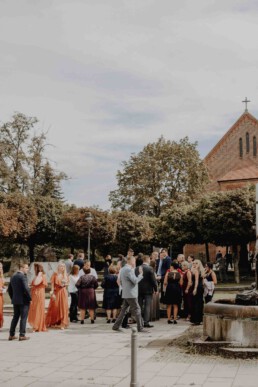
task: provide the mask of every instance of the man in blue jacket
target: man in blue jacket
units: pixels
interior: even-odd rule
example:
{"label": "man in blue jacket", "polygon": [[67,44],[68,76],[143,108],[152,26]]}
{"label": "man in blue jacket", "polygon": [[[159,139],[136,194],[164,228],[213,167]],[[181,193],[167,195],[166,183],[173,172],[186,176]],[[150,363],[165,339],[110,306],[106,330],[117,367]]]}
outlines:
{"label": "man in blue jacket", "polygon": [[20,318],[20,328],[19,341],[22,341],[30,339],[26,335],[26,324],[30,305],[31,299],[30,290],[28,286],[27,275],[29,269],[28,264],[21,262],[19,265],[19,271],[12,276],[8,289],[8,293],[12,301],[14,313],[13,318],[11,322],[9,340],[10,341],[17,339],[15,335],[15,330]]}
{"label": "man in blue jacket", "polygon": [[170,269],[171,263],[171,259],[168,255],[168,250],[164,248],[163,248],[160,253],[159,259],[156,262],[156,266],[157,280],[160,282],[161,286],[161,295],[160,302],[163,303],[164,301],[164,296],[163,285],[165,276],[168,269]]}

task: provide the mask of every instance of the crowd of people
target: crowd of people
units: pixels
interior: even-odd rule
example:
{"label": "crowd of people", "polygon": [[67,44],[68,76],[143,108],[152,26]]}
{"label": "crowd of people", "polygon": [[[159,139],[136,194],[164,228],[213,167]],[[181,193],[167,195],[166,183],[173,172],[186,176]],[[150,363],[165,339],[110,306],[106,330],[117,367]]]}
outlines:
{"label": "crowd of people", "polygon": [[[159,319],[160,303],[166,304],[167,324],[177,324],[179,317],[197,325],[202,324],[204,302],[211,302],[217,279],[211,263],[207,263],[204,269],[201,260],[195,260],[191,254],[186,260],[183,254],[179,254],[175,260],[170,259],[167,249],[164,248],[149,255],[138,254],[135,258],[133,249],[129,249],[126,256],[120,255],[115,260],[108,254],[105,259],[104,276],[100,285],[103,289],[103,302],[102,306],[106,312],[106,324],[112,323],[112,329],[116,331],[129,327],[128,321],[136,323],[139,332],[149,332],[149,328],[153,328],[152,321]],[[51,278],[50,301],[45,315],[45,294],[48,284],[42,263],[34,263],[34,276],[30,284],[28,284],[27,275],[29,268],[27,264],[21,262],[18,270],[12,277],[7,290],[12,300],[14,312],[10,327],[9,340],[18,339],[15,335],[16,327],[20,319],[19,340],[28,340],[29,338],[26,334],[26,325],[27,319],[34,332],[46,332],[50,328],[66,329],[70,323],[85,324],[85,320],[89,318],[91,324],[95,324],[97,304],[96,291],[99,285],[97,272],[91,265],[90,261],[84,259],[84,253],[80,251],[76,259],[70,254],[66,260],[58,262],[57,268]],[[3,325],[3,294],[6,290],[4,282],[3,267],[0,262],[0,329]],[[70,307],[68,298],[70,295]]]}

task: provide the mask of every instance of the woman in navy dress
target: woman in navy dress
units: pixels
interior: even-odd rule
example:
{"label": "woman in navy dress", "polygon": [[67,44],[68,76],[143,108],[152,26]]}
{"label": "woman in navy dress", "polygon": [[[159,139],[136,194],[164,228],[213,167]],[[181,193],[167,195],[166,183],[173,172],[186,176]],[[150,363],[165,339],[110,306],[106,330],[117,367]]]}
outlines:
{"label": "woman in navy dress", "polygon": [[108,269],[108,273],[104,278],[101,285],[104,289],[103,302],[103,307],[106,311],[107,315],[107,323],[111,323],[111,318],[113,324],[116,320],[117,314],[117,309],[120,308],[121,304],[121,299],[119,295],[119,286],[117,282],[118,276],[116,273],[117,271],[115,267],[111,264]]}

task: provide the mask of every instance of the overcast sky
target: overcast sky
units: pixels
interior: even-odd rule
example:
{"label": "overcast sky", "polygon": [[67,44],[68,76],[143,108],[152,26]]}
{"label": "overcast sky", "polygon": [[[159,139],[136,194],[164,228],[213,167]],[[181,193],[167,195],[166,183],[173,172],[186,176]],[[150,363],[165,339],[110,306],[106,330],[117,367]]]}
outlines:
{"label": "overcast sky", "polygon": [[0,0],[0,122],[8,121],[15,110],[39,118],[41,129],[48,131],[48,141],[55,146],[48,149],[48,155],[57,169],[66,172],[71,179],[64,184],[65,199],[78,206],[97,205],[105,209],[109,208],[108,193],[116,187],[116,173],[123,160],[128,160],[132,152],[137,152],[149,142],[156,141],[162,134],[166,139],[177,140],[188,135],[191,141],[198,141],[200,154],[203,158],[244,111],[244,105],[241,101],[247,96],[251,100],[249,111],[258,118],[258,2],[253,0],[59,0]]}

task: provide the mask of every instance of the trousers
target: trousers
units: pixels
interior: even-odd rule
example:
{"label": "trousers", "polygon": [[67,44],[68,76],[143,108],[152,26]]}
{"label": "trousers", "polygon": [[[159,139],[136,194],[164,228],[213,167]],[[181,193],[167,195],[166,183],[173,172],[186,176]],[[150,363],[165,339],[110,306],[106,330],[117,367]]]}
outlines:
{"label": "trousers", "polygon": [[140,306],[142,315],[144,322],[144,324],[148,324],[150,321],[151,310],[152,296],[151,294],[140,294],[138,297],[138,301]]}
{"label": "trousers", "polygon": [[19,320],[20,318],[20,336],[25,336],[26,332],[26,325],[29,309],[30,305],[24,304],[26,305],[13,305],[14,313],[13,318],[11,322],[10,331],[10,336],[15,336],[15,331]]}
{"label": "trousers", "polygon": [[118,329],[121,325],[128,308],[129,306],[131,314],[135,317],[137,324],[137,328],[140,332],[143,328],[143,324],[141,314],[141,309],[139,305],[138,300],[135,298],[127,298],[129,299],[124,299],[123,302],[119,315],[113,327],[114,329]]}

